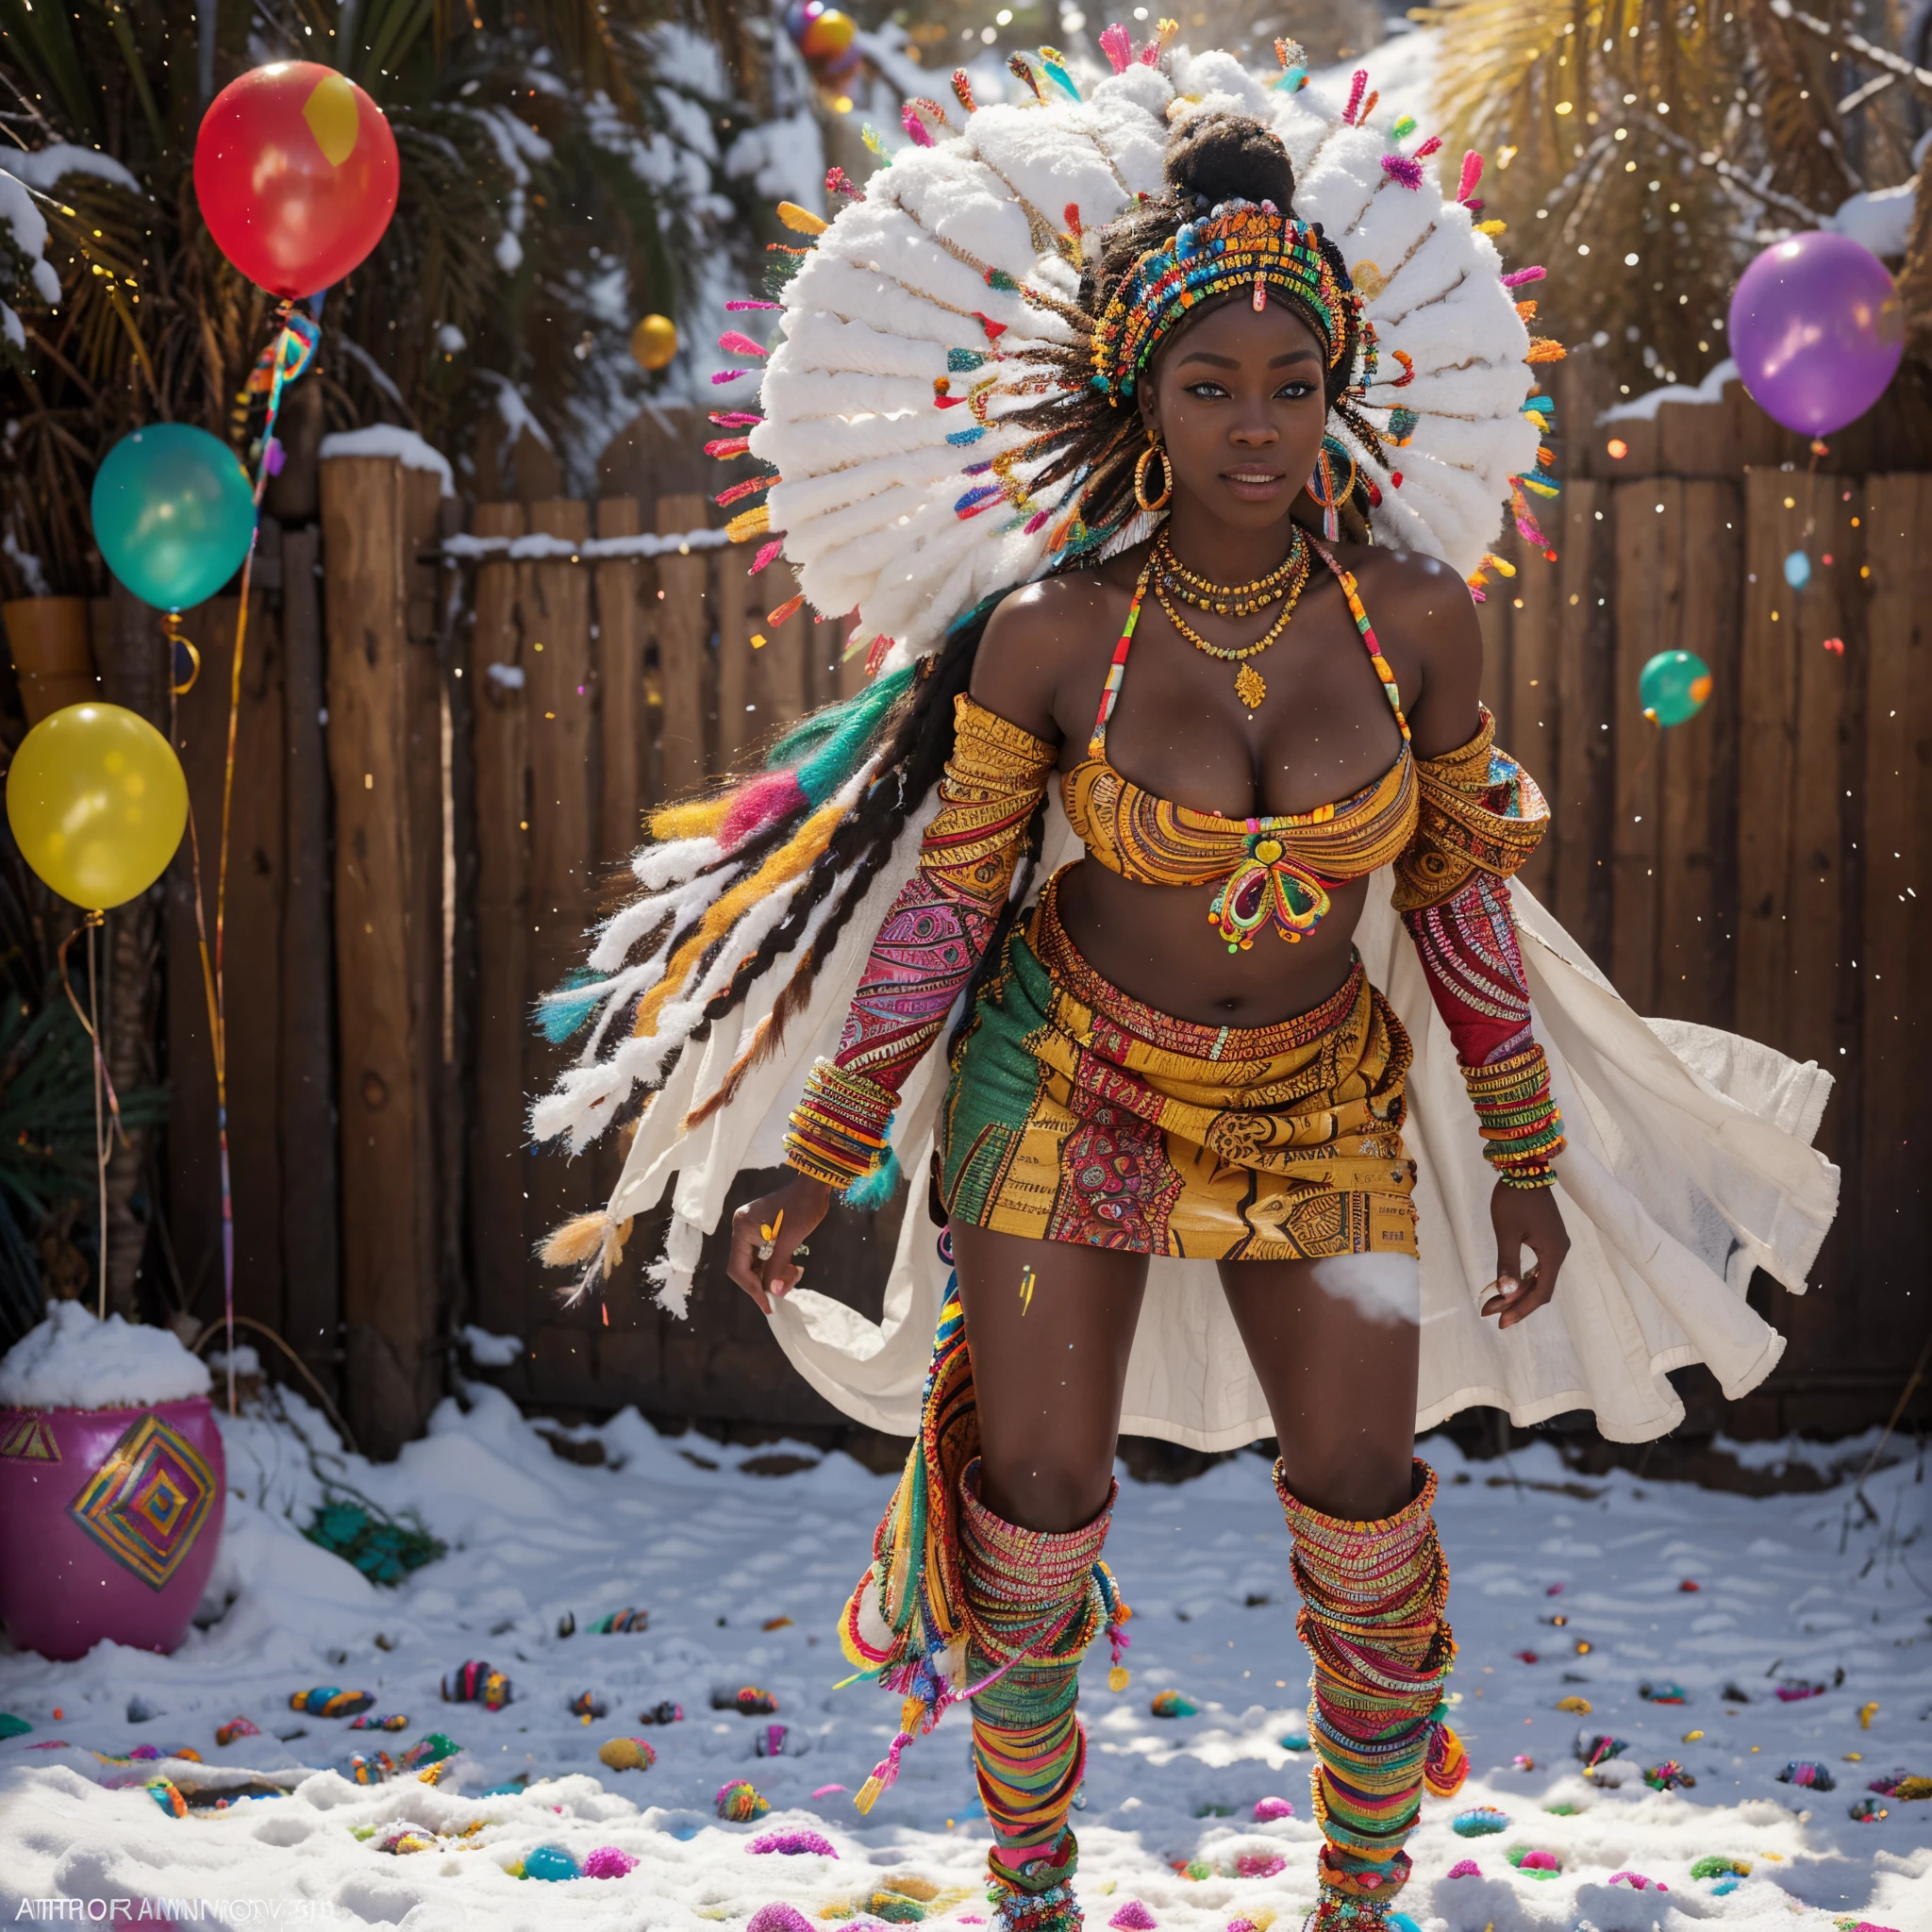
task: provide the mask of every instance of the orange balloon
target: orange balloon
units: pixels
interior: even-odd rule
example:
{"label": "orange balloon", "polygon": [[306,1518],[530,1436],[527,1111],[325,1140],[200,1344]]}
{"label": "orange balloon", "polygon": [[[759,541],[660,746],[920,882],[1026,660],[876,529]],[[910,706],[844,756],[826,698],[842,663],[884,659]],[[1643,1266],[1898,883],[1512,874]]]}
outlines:
{"label": "orange balloon", "polygon": [[630,341],[630,351],[635,360],[647,371],[656,372],[667,366],[676,355],[679,346],[676,326],[668,316],[653,313],[642,318],[633,331]]}
{"label": "orange balloon", "polygon": [[841,55],[850,47],[856,32],[856,24],[851,17],[835,8],[825,8],[811,18],[806,27],[800,42],[801,51],[808,60],[824,60]]}

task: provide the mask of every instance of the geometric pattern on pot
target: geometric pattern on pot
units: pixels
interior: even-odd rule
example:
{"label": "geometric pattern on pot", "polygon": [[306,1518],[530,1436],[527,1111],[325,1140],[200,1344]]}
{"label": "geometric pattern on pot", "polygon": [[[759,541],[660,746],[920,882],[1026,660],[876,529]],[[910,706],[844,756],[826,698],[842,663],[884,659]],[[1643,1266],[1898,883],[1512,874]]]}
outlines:
{"label": "geometric pattern on pot", "polygon": [[31,1408],[0,1410],[0,1459],[20,1459],[53,1462],[61,1460],[58,1446],[43,1414]]}
{"label": "geometric pattern on pot", "polygon": [[214,1493],[213,1475],[200,1451],[166,1423],[150,1414],[132,1424],[70,1506],[69,1514],[102,1548],[157,1591],[164,1587],[193,1542],[210,1508]]}

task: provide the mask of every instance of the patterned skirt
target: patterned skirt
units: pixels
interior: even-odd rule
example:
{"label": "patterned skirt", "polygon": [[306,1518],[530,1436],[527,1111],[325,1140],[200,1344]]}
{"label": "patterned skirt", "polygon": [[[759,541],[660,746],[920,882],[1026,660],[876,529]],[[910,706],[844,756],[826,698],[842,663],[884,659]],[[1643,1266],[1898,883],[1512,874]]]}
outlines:
{"label": "patterned skirt", "polygon": [[1261,1028],[1213,1027],[1174,1019],[1127,996],[1099,975],[1070,942],[1057,914],[1057,876],[1009,941],[957,1049],[938,1132],[941,1193],[952,1220],[1016,1235],[1148,1254],[1212,1259],[1314,1259],[1353,1253],[1416,1254],[1413,1165],[1403,1153],[1404,1085],[1413,1048],[1400,1022],[1357,962],[1344,985],[1313,1011]]}

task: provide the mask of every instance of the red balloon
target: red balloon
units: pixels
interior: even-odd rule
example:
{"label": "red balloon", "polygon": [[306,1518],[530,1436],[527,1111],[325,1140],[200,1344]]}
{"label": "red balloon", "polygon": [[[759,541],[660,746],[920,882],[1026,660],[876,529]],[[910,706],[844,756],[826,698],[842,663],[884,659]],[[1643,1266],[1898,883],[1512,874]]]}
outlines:
{"label": "red balloon", "polygon": [[284,61],[253,70],[229,84],[211,103],[199,127],[194,160],[194,188],[208,227],[225,257],[242,274],[274,295],[299,300],[341,279],[372,252],[391,221],[400,191],[396,142],[384,115],[363,90],[331,68],[307,61]]}

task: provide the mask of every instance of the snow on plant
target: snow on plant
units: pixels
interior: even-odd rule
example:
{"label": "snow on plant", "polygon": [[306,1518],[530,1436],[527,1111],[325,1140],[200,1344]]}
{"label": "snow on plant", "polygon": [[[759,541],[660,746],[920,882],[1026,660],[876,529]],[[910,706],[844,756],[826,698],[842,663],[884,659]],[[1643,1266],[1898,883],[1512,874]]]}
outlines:
{"label": "snow on plant", "polygon": [[507,108],[492,106],[466,108],[489,137],[503,169],[508,187],[503,227],[493,251],[496,261],[506,275],[514,274],[524,260],[523,237],[528,210],[527,195],[531,180],[531,164],[548,163],[555,154],[551,143]]}
{"label": "snow on plant", "polygon": [[[23,286],[30,286],[39,302],[49,308],[58,306],[61,286],[56,269],[43,258],[49,228],[26,184],[13,173],[0,171],[0,235],[5,239],[5,254],[13,272],[9,279],[17,300]],[[25,348],[25,329],[14,307],[0,299],[0,333],[11,349],[19,353]]]}

